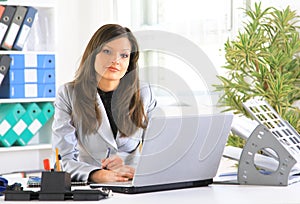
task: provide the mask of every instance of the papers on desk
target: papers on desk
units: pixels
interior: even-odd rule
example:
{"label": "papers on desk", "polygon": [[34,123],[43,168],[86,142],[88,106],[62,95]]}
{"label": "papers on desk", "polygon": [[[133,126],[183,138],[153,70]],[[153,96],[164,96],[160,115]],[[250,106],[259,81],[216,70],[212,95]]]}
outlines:
{"label": "papers on desk", "polygon": [[229,172],[227,173],[223,173],[214,178],[213,181],[214,184],[239,184],[238,181],[237,176],[237,172]]}
{"label": "papers on desk", "polygon": [[[28,179],[27,183],[27,187],[30,188],[42,187],[41,186],[41,177],[37,176],[30,176]],[[87,184],[87,182],[85,181],[72,181],[71,184],[73,186],[86,186]]]}

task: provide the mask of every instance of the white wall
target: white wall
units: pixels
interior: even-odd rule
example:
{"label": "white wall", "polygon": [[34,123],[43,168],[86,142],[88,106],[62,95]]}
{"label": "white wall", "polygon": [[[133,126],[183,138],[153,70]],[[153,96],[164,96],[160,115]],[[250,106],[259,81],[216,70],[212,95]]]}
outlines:
{"label": "white wall", "polygon": [[109,0],[71,0],[58,0],[56,7],[56,46],[57,55],[56,60],[56,73],[57,87],[64,83],[73,79],[75,71],[79,64],[81,56],[90,38],[99,27],[105,23],[112,22],[113,16],[112,7],[113,9],[113,1]]}

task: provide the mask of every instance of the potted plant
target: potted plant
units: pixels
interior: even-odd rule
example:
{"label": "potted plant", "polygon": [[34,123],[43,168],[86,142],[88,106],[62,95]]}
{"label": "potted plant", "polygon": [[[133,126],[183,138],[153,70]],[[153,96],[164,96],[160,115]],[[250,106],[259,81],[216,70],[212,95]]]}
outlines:
{"label": "potted plant", "polygon": [[[300,111],[296,104],[300,97],[300,54],[299,25],[298,27],[299,17],[295,11],[291,10],[289,6],[282,10],[277,9],[273,7],[262,9],[261,3],[256,3],[253,9],[245,10],[248,22],[245,22],[243,31],[240,31],[235,40],[228,40],[225,44],[225,52],[226,64],[224,67],[227,71],[226,76],[217,76],[221,80],[221,84],[215,86],[217,91],[222,91],[223,93],[220,98],[220,105],[226,107],[226,111],[232,111],[236,114],[241,114],[250,117],[243,107],[242,102],[254,97],[260,97],[267,101],[278,113],[283,119],[287,121],[299,132],[300,130]],[[228,145],[236,146],[240,147],[244,145],[244,141],[235,135],[231,135],[228,141]]]}

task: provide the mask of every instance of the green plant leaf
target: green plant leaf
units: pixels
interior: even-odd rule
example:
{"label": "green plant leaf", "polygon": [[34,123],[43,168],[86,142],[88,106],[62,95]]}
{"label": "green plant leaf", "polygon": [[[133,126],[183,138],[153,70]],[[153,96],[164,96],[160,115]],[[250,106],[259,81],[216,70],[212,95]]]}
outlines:
{"label": "green plant leaf", "polygon": [[[224,92],[220,97],[219,104],[225,107],[224,111],[231,111],[237,114],[242,114],[250,117],[241,104],[251,98],[257,97],[261,97],[267,101],[281,116],[285,120],[289,121],[292,126],[299,132],[300,130],[300,117],[299,108],[294,105],[300,100],[300,41],[299,37],[298,26],[300,19],[296,12],[292,10],[288,7],[282,10],[272,7],[262,9],[262,3],[254,3],[254,9],[244,10],[248,18],[244,23],[244,27],[238,34],[235,40],[228,39],[224,44],[225,50],[225,65],[223,66],[227,71],[226,76],[218,76],[221,83],[215,86],[216,90]],[[243,143],[235,136],[227,142],[234,146],[238,146]]]}

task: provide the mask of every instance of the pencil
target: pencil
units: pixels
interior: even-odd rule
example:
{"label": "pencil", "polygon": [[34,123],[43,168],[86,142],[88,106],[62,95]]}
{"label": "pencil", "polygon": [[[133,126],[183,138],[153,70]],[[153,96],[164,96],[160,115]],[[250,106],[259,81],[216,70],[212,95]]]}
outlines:
{"label": "pencil", "polygon": [[56,171],[61,171],[60,167],[59,156],[58,148],[55,149],[56,156],[55,160],[56,158]]}

